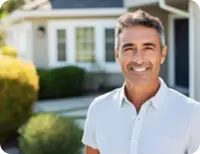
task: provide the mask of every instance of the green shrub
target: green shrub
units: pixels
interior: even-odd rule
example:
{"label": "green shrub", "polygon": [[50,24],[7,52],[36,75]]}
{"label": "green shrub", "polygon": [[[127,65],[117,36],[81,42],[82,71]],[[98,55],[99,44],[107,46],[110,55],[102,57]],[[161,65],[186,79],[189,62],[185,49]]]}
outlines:
{"label": "green shrub", "polygon": [[5,42],[6,38],[6,33],[4,29],[1,29],[0,32],[0,47],[4,45],[5,45],[5,44],[6,40]]}
{"label": "green shrub", "polygon": [[0,143],[4,143],[6,140],[14,134],[16,134],[18,128],[29,119],[32,114],[33,108],[32,110],[33,105],[37,98],[38,87],[38,83],[39,81],[35,67],[32,63],[27,62],[17,58],[11,58],[8,56],[0,56],[0,128]]}
{"label": "green shrub", "polygon": [[19,138],[19,142],[20,150],[21,150],[23,154],[80,154],[80,151],[83,146],[81,142],[81,138],[83,133],[83,130],[76,124],[74,120],[66,117],[62,117],[54,114],[52,113],[41,113],[34,116],[33,116],[24,128],[21,129],[21,134]]}
{"label": "green shrub", "polygon": [[6,56],[10,56],[16,58],[18,56],[17,49],[13,47],[6,45],[4,45],[1,49],[1,54]]}
{"label": "green shrub", "polygon": [[38,73],[40,77],[40,83],[39,98],[42,99],[61,98],[66,97],[77,96],[82,94],[84,85],[85,71],[82,69],[78,67],[72,66],[66,66],[68,67],[56,68],[48,70],[38,70]]}

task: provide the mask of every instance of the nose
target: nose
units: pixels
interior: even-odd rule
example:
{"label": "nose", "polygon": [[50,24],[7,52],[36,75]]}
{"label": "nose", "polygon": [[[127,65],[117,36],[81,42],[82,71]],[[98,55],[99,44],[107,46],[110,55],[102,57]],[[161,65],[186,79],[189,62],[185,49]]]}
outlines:
{"label": "nose", "polygon": [[137,53],[136,51],[133,57],[133,61],[139,65],[143,64],[144,60],[142,52],[139,50],[137,50]]}

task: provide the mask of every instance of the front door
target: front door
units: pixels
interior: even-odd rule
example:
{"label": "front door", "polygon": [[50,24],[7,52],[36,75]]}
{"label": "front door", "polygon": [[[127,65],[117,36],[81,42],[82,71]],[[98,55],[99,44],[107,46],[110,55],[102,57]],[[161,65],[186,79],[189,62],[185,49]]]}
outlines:
{"label": "front door", "polygon": [[189,24],[188,19],[174,19],[174,46],[175,58],[174,56],[175,63],[175,74],[174,72],[175,78],[175,86],[182,89],[188,90],[189,86]]}

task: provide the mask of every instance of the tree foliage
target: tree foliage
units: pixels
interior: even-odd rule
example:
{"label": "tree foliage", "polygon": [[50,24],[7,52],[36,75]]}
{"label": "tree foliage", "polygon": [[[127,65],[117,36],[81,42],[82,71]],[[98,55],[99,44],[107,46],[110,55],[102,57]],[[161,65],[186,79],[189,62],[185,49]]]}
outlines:
{"label": "tree foliage", "polygon": [[1,19],[9,13],[10,13],[19,8],[24,4],[24,0],[0,0],[0,17]]}

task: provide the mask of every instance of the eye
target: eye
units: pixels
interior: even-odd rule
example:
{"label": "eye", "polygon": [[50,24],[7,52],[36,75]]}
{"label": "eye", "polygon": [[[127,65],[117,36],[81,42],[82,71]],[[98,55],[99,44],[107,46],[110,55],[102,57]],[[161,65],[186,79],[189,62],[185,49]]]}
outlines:
{"label": "eye", "polygon": [[123,52],[128,52],[129,51],[133,52],[137,51],[137,48],[133,47],[128,47],[124,49]]}
{"label": "eye", "polygon": [[133,48],[129,47],[130,48],[126,48],[125,47],[124,52],[127,51],[133,50]]}
{"label": "eye", "polygon": [[151,47],[145,47],[145,50],[155,50]]}

